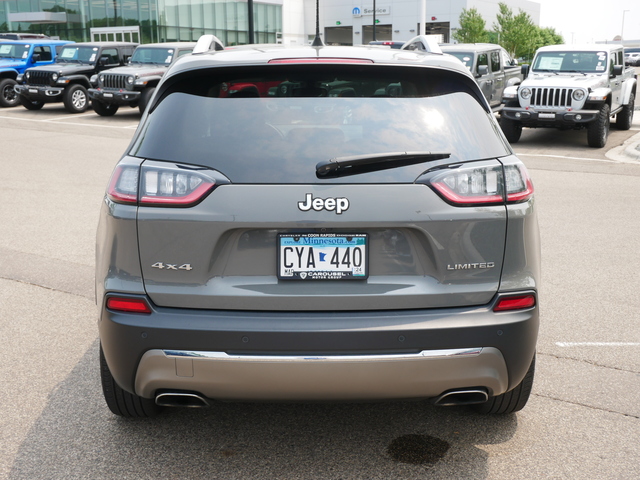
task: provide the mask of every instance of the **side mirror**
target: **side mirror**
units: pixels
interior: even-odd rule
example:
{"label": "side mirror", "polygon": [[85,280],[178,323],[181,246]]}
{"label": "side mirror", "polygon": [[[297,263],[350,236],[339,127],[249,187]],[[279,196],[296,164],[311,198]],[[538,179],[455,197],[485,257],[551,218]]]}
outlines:
{"label": "side mirror", "polygon": [[477,68],[477,76],[480,77],[488,74],[489,73],[489,69],[487,65],[479,65]]}
{"label": "side mirror", "polygon": [[613,77],[622,75],[624,67],[621,65],[615,65],[611,76]]}
{"label": "side mirror", "polygon": [[32,62],[35,63],[40,62],[41,60],[41,55],[39,54],[33,54],[32,57]]}
{"label": "side mirror", "polygon": [[100,57],[98,63],[99,66],[104,66],[108,65],[109,59],[109,57],[105,55]]}
{"label": "side mirror", "polygon": [[523,66],[522,64],[521,71],[522,74],[525,78],[528,74],[530,69],[530,65],[526,64],[524,64]]}

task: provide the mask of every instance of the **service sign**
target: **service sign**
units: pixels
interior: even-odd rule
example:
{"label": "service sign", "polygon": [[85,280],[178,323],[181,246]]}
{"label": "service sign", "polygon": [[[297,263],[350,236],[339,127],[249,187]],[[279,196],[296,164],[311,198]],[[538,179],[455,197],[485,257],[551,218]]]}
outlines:
{"label": "service sign", "polygon": [[365,280],[368,275],[367,255],[368,239],[366,234],[297,233],[293,234],[280,234],[278,238],[278,278],[284,280]]}

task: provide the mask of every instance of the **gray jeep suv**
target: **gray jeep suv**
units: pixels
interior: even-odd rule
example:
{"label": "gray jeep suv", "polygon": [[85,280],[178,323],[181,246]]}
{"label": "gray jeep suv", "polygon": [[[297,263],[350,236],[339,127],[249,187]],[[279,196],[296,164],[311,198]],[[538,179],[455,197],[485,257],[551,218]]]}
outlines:
{"label": "gray jeep suv", "polygon": [[96,286],[99,316],[101,376],[106,403],[114,414],[137,417],[154,415],[164,406],[211,406],[217,401],[252,400],[270,401],[423,399],[437,405],[473,405],[483,413],[512,413],[524,407],[532,387],[538,326],[539,237],[531,179],[500,131],[485,98],[467,69],[455,58],[443,54],[364,47],[287,47],[261,45],[198,53],[180,59],[165,73],[130,145],[114,171],[105,196],[98,229]]}

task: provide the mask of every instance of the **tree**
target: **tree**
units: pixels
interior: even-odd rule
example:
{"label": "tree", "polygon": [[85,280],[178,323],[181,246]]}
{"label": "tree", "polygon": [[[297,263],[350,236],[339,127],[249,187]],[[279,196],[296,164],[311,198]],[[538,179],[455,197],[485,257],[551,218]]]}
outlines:
{"label": "tree", "polygon": [[453,33],[453,38],[460,43],[473,43],[488,42],[488,36],[485,21],[475,7],[469,9],[463,8],[459,18],[460,28]]}
{"label": "tree", "polygon": [[548,45],[557,45],[565,43],[563,37],[555,31],[555,29],[551,27],[547,27],[545,28],[540,28],[538,33],[540,42],[537,46],[537,48]]}
{"label": "tree", "polygon": [[533,22],[529,14],[521,10],[518,14],[514,16],[513,12],[505,3],[499,3],[499,12],[496,17],[497,20],[493,27],[494,31],[497,35],[499,44],[503,46],[513,57],[518,58],[522,57],[529,58],[533,55],[539,42],[539,28]]}

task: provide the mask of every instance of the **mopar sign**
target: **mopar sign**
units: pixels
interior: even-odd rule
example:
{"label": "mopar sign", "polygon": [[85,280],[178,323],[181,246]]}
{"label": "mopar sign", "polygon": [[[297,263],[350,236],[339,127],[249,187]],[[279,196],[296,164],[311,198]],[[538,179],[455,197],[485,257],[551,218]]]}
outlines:
{"label": "mopar sign", "polygon": [[[364,8],[357,7],[352,8],[352,13],[354,17],[369,16],[373,15],[373,8],[369,7],[362,7]],[[376,6],[376,15],[390,15],[390,6]]]}

